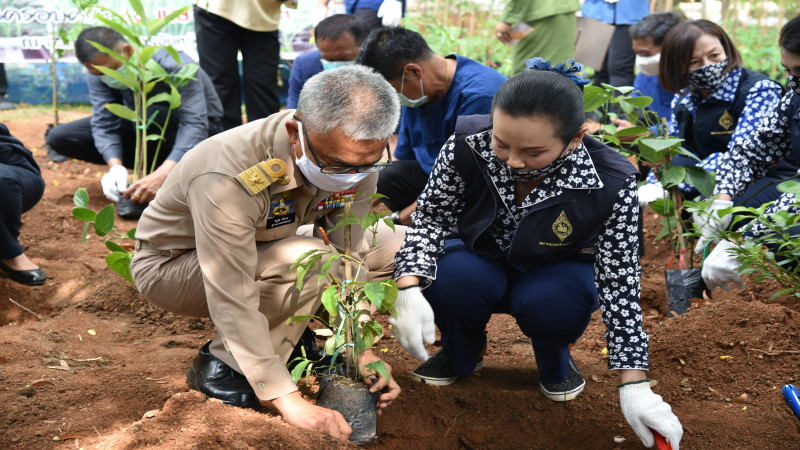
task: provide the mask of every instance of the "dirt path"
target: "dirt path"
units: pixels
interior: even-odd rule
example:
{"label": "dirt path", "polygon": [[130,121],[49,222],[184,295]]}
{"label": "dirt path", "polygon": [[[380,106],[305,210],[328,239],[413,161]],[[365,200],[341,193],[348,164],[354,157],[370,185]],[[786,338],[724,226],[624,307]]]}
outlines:
{"label": "dirt path", "polygon": [[[198,348],[213,335],[213,326],[206,320],[179,318],[147,304],[130,284],[105,267],[103,242],[95,237],[80,245],[81,223],[71,217],[72,195],[79,186],[87,187],[95,210],[105,205],[98,181],[105,168],[80,162],[48,163],[41,147],[48,117],[44,112],[24,112],[0,117],[31,150],[42,167],[47,186],[43,200],[23,217],[22,242],[27,254],[49,275],[45,287],[25,287],[0,278],[0,448],[293,448],[346,448],[322,434],[295,429],[267,411],[242,410],[207,400],[186,388],[184,373]],[[767,302],[775,286],[748,286],[744,291],[715,293],[715,303],[696,308],[681,317],[667,319],[663,277],[666,249],[652,244],[658,219],[649,215],[645,219],[647,256],[643,260],[643,304],[651,337],[651,377],[659,382],[653,389],[671,404],[686,429],[681,448],[800,448],[800,423],[783,402],[780,388],[787,383],[798,383],[800,316],[796,302],[785,298]],[[408,375],[418,364],[389,336],[378,343],[404,391],[401,397],[378,421],[379,439],[369,448],[641,448],[641,444],[623,418],[615,388],[619,377],[607,370],[603,325],[596,314],[583,338],[573,347],[573,354],[588,383],[579,399],[565,404],[551,403],[540,394],[531,344],[509,316],[496,316],[490,323],[485,370],[450,387],[434,387],[411,382]],[[7,301],[10,297],[43,316],[41,321]],[[302,387],[303,393],[313,399],[316,387]],[[80,113],[65,114],[67,121],[79,117]],[[135,222],[122,222],[124,230],[135,226]]]}

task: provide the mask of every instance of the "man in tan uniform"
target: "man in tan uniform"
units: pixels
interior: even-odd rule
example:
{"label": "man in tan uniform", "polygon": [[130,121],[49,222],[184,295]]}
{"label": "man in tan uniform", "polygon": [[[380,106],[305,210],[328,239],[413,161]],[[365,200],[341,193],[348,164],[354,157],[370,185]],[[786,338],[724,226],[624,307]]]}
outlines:
{"label": "man in tan uniform", "polygon": [[[352,204],[353,213],[362,217],[370,208],[369,194],[376,192],[377,171],[390,163],[387,143],[398,122],[400,109],[396,92],[379,74],[359,65],[320,73],[308,80],[300,94],[297,110],[287,110],[209,138],[187,153],[170,174],[139,222],[136,234],[138,242],[131,269],[137,288],[148,300],[176,314],[211,318],[218,330],[214,339],[203,347],[187,373],[189,386],[232,405],[251,407],[260,404],[274,407],[289,424],[327,432],[333,436],[348,439],[351,429],[339,413],[313,405],[302,398],[285,365],[306,324],[284,325],[291,315],[316,312],[322,288],[309,282],[301,293],[295,288],[296,274],[289,266],[306,250],[326,248],[315,226],[331,229],[341,218],[343,208],[328,200],[347,191],[364,192]],[[391,276],[394,256],[403,239],[402,229],[395,234],[386,226],[387,233],[378,232],[378,247],[368,262],[371,279]],[[377,407],[387,407],[401,390],[392,377],[372,383],[371,391],[382,391]],[[361,256],[369,248],[360,227],[352,227],[352,254]],[[331,244],[343,251],[343,233],[341,228],[330,235]],[[297,234],[300,225],[314,223],[314,236]],[[378,360],[370,350],[362,355],[363,365]]]}

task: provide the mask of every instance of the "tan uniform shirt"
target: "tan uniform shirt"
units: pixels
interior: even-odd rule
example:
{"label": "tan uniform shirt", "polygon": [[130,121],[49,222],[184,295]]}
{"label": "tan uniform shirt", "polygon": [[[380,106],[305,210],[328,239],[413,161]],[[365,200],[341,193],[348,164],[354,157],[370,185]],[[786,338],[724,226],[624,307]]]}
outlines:
{"label": "tan uniform shirt", "polygon": [[[169,175],[138,223],[136,237],[158,250],[179,252],[195,248],[203,277],[206,297],[210,316],[230,352],[261,399],[268,399],[296,389],[282,360],[274,351],[269,337],[264,330],[269,330],[266,317],[259,312],[260,292],[256,280],[257,242],[272,241],[295,235],[299,225],[314,222],[328,231],[341,219],[344,207],[315,210],[315,206],[331,196],[331,192],[319,190],[305,179],[295,164],[285,125],[295,111],[290,109],[230,130],[208,139],[187,153]],[[237,175],[260,162],[279,158],[287,164],[288,184],[273,183],[255,196],[237,180]],[[377,173],[373,173],[351,188],[364,193],[352,205],[352,212],[359,218],[370,210],[369,194],[376,192]],[[363,257],[368,247],[360,227],[351,227],[353,256]],[[331,244],[343,251],[343,233],[341,228],[330,235]]]}
{"label": "tan uniform shirt", "polygon": [[276,0],[196,0],[194,4],[210,13],[224,18],[245,29],[261,32],[277,30],[280,17],[281,3]]}

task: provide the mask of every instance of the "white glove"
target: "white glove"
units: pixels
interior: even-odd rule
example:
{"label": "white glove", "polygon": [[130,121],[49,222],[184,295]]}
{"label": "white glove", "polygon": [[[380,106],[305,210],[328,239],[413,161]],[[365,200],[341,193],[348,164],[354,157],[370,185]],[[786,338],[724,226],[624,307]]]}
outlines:
{"label": "white glove", "polygon": [[619,390],[621,408],[624,416],[627,421],[641,440],[645,447],[652,447],[654,443],[654,436],[651,429],[656,431],[664,437],[671,445],[673,450],[679,450],[679,443],[683,435],[682,425],[667,403],[663,401],[662,397],[652,392],[648,382],[624,385]]}
{"label": "white glove", "polygon": [[122,165],[115,165],[110,168],[108,172],[101,177],[101,184],[104,195],[113,202],[117,203],[122,193],[127,189],[128,173],[126,168]]}
{"label": "white glove", "polygon": [[398,26],[402,18],[402,2],[399,0],[384,0],[378,10],[377,17],[382,18],[382,26]]}
{"label": "white glove", "polygon": [[638,188],[638,200],[640,208],[643,210],[647,208],[649,204],[655,201],[663,199],[666,197],[666,192],[660,182],[654,183],[647,183]]}
{"label": "white glove", "polygon": [[730,214],[720,218],[717,211],[733,206],[733,202],[724,200],[715,200],[706,203],[704,212],[693,212],[693,220],[696,227],[702,235],[698,240],[694,250],[696,254],[701,254],[708,243],[717,243],[720,239],[714,237],[714,235],[727,229],[730,224],[732,217]]}
{"label": "white glove", "polygon": [[744,282],[738,274],[738,269],[741,263],[735,255],[728,250],[738,246],[728,240],[722,240],[716,246],[703,263],[702,272],[702,277],[707,287],[712,290],[718,287],[729,291],[728,285],[732,283],[739,289],[744,289]]}
{"label": "white glove", "polygon": [[327,17],[327,9],[328,9],[326,5],[318,5],[312,12],[311,18],[312,20],[312,26],[315,27],[323,20]]}
{"label": "white glove", "polygon": [[425,361],[429,358],[422,340],[432,345],[435,340],[435,327],[433,310],[417,285],[406,289],[399,290],[395,303],[395,308],[398,316],[390,315],[388,321],[391,325],[393,333],[402,347],[418,360]]}

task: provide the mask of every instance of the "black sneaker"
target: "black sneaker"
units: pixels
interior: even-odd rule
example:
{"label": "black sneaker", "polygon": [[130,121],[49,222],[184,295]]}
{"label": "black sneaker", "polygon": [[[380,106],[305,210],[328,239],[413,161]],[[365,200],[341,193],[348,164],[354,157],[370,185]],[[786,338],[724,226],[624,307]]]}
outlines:
{"label": "black sneaker", "polygon": [[[428,384],[442,386],[449,385],[455,382],[457,378],[442,348],[411,373],[411,380]],[[476,364],[473,372],[481,371],[484,364],[482,355],[481,358]]]}
{"label": "black sneaker", "polygon": [[546,383],[540,382],[540,388],[543,394],[549,399],[553,401],[560,401],[562,402],[571,400],[575,398],[581,393],[584,388],[586,383],[571,356],[570,356],[567,374],[565,380],[559,383]]}
{"label": "black sneaker", "polygon": [[53,162],[60,163],[68,160],[68,158],[52,149],[49,145],[45,144],[46,152],[46,159]]}
{"label": "black sneaker", "polygon": [[209,352],[210,341],[201,348],[187,372],[187,383],[190,388],[198,391],[209,397],[217,398],[229,405],[248,408],[255,408],[260,404],[253,389],[250,385],[245,376],[239,373]]}

